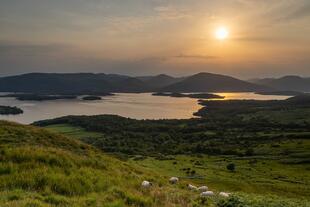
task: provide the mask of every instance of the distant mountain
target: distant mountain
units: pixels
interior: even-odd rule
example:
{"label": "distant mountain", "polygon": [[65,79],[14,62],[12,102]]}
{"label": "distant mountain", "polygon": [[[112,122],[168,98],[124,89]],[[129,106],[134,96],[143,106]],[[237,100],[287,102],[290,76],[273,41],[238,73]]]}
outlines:
{"label": "distant mountain", "polygon": [[42,94],[77,95],[82,94],[97,95],[105,93],[130,92],[247,92],[251,91],[255,92],[270,91],[269,87],[259,85],[240,80],[229,76],[207,73],[201,73],[185,78],[177,78],[162,74],[157,76],[141,77],[133,77],[121,75],[98,73],[100,74],[88,73],[62,74],[51,73],[32,73],[27,74],[0,78],[0,92],[35,93]]}
{"label": "distant mountain", "polygon": [[201,73],[194,75],[187,78],[182,81],[173,84],[168,86],[161,89],[161,91],[170,92],[249,92],[268,91],[273,90],[268,87],[255,84],[244,81],[228,76],[216,74],[208,73]]}
{"label": "distant mountain", "polygon": [[138,92],[136,93],[143,92],[147,92],[152,90],[152,88],[150,87],[142,81],[136,78],[134,78],[130,77],[130,78],[125,79],[119,82],[116,82],[115,84],[115,88],[113,92],[125,92],[123,93],[130,92]]}
{"label": "distant mountain", "polygon": [[137,77],[137,78],[145,83],[150,87],[156,89],[156,88],[158,89],[181,81],[185,79],[183,78],[177,78],[170,76],[169,76],[165,74],[161,74],[156,76],[151,76]]}
{"label": "distant mountain", "polygon": [[297,76],[284,76],[284,77],[276,79],[276,78],[256,79],[251,80],[252,83],[263,85],[274,88],[277,90],[288,91],[289,91],[310,92],[310,78],[305,78]]}
{"label": "distant mountain", "polygon": [[141,92],[145,91],[150,90],[143,82],[133,77],[111,74],[102,74],[85,73],[65,74],[31,73],[27,74],[0,78],[0,91],[5,92],[14,92],[52,94],[97,94],[109,92]]}

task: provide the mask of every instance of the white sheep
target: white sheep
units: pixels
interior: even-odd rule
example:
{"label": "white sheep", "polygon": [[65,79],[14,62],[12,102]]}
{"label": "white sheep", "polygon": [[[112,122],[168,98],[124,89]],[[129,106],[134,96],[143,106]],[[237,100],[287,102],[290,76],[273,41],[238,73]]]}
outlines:
{"label": "white sheep", "polygon": [[220,192],[219,195],[220,196],[227,198],[230,196],[230,193],[222,192]]}
{"label": "white sheep", "polygon": [[205,192],[208,191],[208,187],[206,186],[202,186],[197,189],[201,192]]}
{"label": "white sheep", "polygon": [[214,192],[212,191],[205,191],[207,192],[203,192],[199,195],[202,197],[205,197],[214,196]]}
{"label": "white sheep", "polygon": [[188,184],[188,189],[193,191],[197,191],[199,189],[195,186],[190,184]]}
{"label": "white sheep", "polygon": [[169,180],[169,181],[171,184],[175,184],[179,182],[179,178],[175,177],[171,177]]}
{"label": "white sheep", "polygon": [[145,189],[149,189],[152,185],[152,183],[148,181],[143,181],[141,185],[141,187]]}

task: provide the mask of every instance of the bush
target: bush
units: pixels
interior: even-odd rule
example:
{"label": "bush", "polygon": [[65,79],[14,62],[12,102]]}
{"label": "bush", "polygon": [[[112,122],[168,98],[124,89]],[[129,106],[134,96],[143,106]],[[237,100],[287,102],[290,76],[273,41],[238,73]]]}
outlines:
{"label": "bush", "polygon": [[231,163],[226,166],[227,170],[228,170],[232,172],[234,172],[236,167],[235,168],[235,164],[233,163]]}
{"label": "bush", "polygon": [[219,207],[241,207],[245,206],[238,197],[234,196],[233,196],[228,199],[222,199],[217,202],[216,206]]}
{"label": "bush", "polygon": [[254,154],[254,150],[251,148],[250,148],[246,150],[245,155],[246,156],[253,156]]}

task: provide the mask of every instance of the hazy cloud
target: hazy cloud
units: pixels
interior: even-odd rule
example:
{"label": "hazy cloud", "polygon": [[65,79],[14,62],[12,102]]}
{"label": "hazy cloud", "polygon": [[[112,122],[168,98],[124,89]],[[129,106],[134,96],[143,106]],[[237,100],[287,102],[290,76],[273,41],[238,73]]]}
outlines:
{"label": "hazy cloud", "polygon": [[291,20],[298,19],[306,17],[310,17],[310,1],[306,1],[305,3],[301,5],[296,9],[290,13],[285,17],[283,18],[286,19]]}
{"label": "hazy cloud", "polygon": [[21,56],[35,56],[40,55],[40,56],[44,55],[48,55],[57,53],[62,52],[70,47],[69,45],[53,44],[31,44],[21,43],[1,42],[0,40],[0,54],[3,56],[8,56],[12,57]]}
{"label": "hazy cloud", "polygon": [[191,55],[181,54],[173,57],[178,58],[183,58],[187,59],[185,58],[194,59],[205,59],[207,60],[212,59],[216,59],[220,57],[208,55]]}
{"label": "hazy cloud", "polygon": [[247,37],[241,37],[233,38],[233,40],[237,41],[252,42],[272,42],[283,41],[280,39],[275,37],[271,37],[263,36],[260,37],[256,36],[258,37],[252,36],[253,37],[249,36]]}
{"label": "hazy cloud", "polygon": [[[310,63],[306,60],[310,51],[309,47],[310,41],[309,33],[310,1],[304,0],[129,0],[0,0],[0,29],[0,68],[0,75],[16,73],[36,72],[105,72],[131,74],[155,74],[159,73],[186,74],[202,71],[248,76],[252,74],[285,73],[294,67],[294,72],[302,74],[309,72]],[[229,40],[220,43],[213,36],[215,28],[223,24],[232,30]],[[254,63],[248,63],[254,59],[258,61]]]}

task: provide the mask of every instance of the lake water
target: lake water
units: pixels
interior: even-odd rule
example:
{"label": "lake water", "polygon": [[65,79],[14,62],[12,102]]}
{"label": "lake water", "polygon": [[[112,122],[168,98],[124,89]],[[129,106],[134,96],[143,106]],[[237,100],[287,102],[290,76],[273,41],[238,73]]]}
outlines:
{"label": "lake water", "polygon": [[[103,97],[103,100],[97,101],[69,100],[60,100],[39,102],[33,101],[19,101],[14,98],[0,98],[0,105],[11,106],[16,106],[24,110],[24,113],[20,115],[0,116],[0,119],[8,120],[26,124],[31,123],[35,121],[54,118],[69,115],[86,115],[113,114],[138,119],[184,119],[193,117],[193,113],[199,110],[201,106],[197,104],[197,99],[153,96],[149,93],[135,94],[125,93],[127,94],[116,94],[115,96]],[[222,95],[226,97],[226,99],[245,99],[268,100],[279,100],[289,98],[286,96],[268,96],[251,93],[218,93],[218,95]]]}

